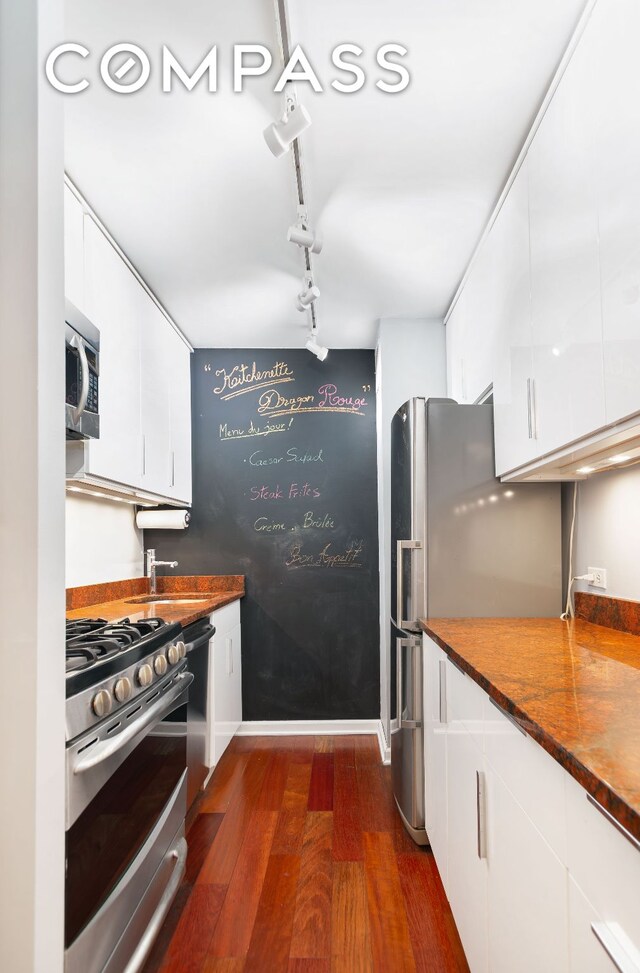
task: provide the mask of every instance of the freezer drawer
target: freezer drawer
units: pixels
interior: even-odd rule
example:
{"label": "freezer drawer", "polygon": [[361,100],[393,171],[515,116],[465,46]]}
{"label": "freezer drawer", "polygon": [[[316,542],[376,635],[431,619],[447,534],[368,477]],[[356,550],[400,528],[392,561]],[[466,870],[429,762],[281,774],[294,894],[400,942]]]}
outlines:
{"label": "freezer drawer", "polygon": [[396,636],[396,661],[397,719],[391,733],[391,759],[394,796],[400,813],[409,833],[417,844],[428,844],[425,828],[424,785],[424,739],[422,689],[423,685],[422,664],[422,643],[420,637],[404,637]]}

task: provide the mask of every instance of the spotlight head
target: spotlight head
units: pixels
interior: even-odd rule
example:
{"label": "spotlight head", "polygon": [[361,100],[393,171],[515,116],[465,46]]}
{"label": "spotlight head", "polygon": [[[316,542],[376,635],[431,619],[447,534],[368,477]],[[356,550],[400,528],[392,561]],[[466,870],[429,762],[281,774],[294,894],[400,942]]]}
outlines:
{"label": "spotlight head", "polygon": [[323,246],[323,241],[321,236],[302,224],[295,224],[289,227],[287,238],[289,242],[293,242],[298,246],[309,250],[315,254],[319,254]]}
{"label": "spotlight head", "polygon": [[320,297],[320,291],[318,287],[309,283],[305,283],[305,288],[298,295],[296,301],[296,306],[299,311],[304,311],[314,303]]}
{"label": "spotlight head", "polygon": [[323,361],[328,357],[329,349],[318,344],[313,335],[306,341],[306,348],[321,361]]}
{"label": "spotlight head", "polygon": [[270,150],[275,157],[280,157],[286,153],[292,143],[311,123],[310,115],[302,105],[291,105],[282,120],[270,124],[264,131],[264,138]]}

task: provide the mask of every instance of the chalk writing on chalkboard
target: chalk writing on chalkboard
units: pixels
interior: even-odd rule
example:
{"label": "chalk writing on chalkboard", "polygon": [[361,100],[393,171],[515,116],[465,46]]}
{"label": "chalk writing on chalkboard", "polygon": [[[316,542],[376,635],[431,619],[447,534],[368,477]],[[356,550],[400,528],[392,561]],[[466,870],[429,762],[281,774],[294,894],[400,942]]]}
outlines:
{"label": "chalk writing on chalkboard", "polygon": [[274,422],[268,421],[262,426],[254,423],[251,419],[247,425],[236,424],[231,426],[227,422],[219,424],[219,438],[221,441],[268,436],[272,434],[286,432],[290,430],[295,420],[291,419],[283,422]]}
{"label": "chalk writing on chalkboard", "polygon": [[302,543],[295,543],[291,548],[285,566],[289,568],[315,567],[328,568],[362,568],[362,563],[360,559],[363,552],[363,541],[359,540],[350,543],[346,550],[338,550],[332,549],[332,542],[327,543],[321,551],[314,553],[303,552],[303,547]]}
{"label": "chalk writing on chalkboard", "polygon": [[219,384],[213,388],[213,393],[221,396],[221,400],[225,401],[234,398],[247,392],[271,385],[294,381],[295,375],[286,362],[277,361],[271,367],[264,369],[258,369],[255,360],[251,365],[240,363],[233,365],[229,370],[222,368],[216,370],[215,375],[219,380]]}
{"label": "chalk writing on chalkboard", "polygon": [[289,448],[284,455],[272,456],[265,455],[264,450],[257,450],[253,452],[244,461],[255,467],[278,465],[285,462],[290,463],[294,462],[303,464],[310,463],[324,463],[324,452],[323,448],[315,449],[311,452],[306,449],[301,451],[299,448],[294,446]]}
{"label": "chalk writing on chalkboard", "polygon": [[362,411],[368,404],[366,399],[341,394],[337,386],[333,384],[325,384],[318,389],[318,393],[286,397],[279,390],[270,388],[262,392],[258,400],[258,415],[280,416],[311,412],[336,413],[345,413],[362,416],[366,413]]}

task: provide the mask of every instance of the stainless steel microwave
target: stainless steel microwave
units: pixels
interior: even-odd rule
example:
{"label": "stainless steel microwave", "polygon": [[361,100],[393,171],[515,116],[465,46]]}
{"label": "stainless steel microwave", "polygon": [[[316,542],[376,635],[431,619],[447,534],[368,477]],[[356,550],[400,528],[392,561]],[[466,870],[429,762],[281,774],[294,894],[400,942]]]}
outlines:
{"label": "stainless steel microwave", "polygon": [[100,335],[98,330],[71,302],[65,301],[65,308],[66,398],[65,402],[66,422],[66,439],[99,438],[99,361]]}

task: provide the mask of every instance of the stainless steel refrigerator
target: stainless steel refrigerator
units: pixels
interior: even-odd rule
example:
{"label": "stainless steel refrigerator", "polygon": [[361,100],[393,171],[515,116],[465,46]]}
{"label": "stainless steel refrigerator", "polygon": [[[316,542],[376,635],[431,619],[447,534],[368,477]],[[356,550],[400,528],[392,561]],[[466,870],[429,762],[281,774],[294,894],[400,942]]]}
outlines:
{"label": "stainless steel refrigerator", "polygon": [[422,651],[419,619],[443,617],[543,617],[561,614],[561,556],[560,485],[551,483],[502,484],[495,478],[492,405],[459,405],[451,400],[414,398],[404,404],[393,417],[391,429],[391,648],[390,669],[391,763],[395,800],[406,827],[417,844],[428,844],[425,820]]}

